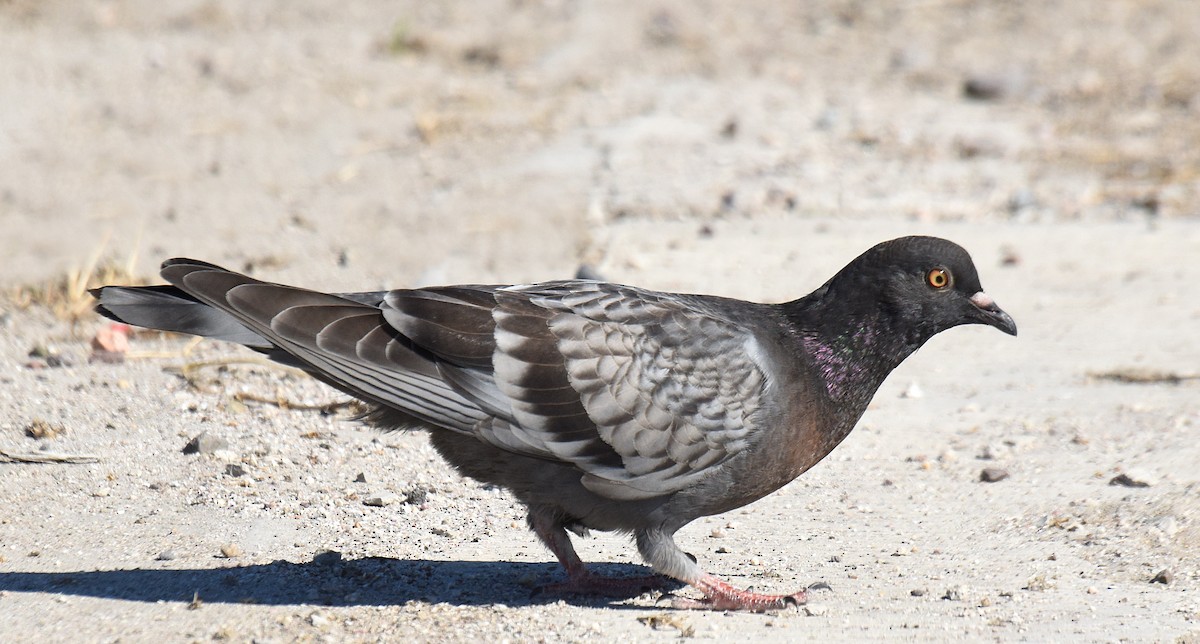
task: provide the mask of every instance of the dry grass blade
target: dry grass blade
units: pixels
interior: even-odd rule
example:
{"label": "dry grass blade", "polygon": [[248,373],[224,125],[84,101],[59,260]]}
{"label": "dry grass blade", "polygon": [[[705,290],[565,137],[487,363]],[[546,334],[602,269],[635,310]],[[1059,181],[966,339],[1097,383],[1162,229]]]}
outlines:
{"label": "dry grass blade", "polygon": [[200,391],[208,393],[215,393],[215,391],[206,387],[200,379],[201,372],[205,369],[215,367],[226,367],[240,365],[250,365],[263,367],[297,376],[308,376],[302,370],[287,366],[262,358],[223,358],[208,360],[187,362],[178,367],[169,367],[168,371],[177,371],[189,385]]}
{"label": "dry grass blade", "polygon": [[1089,378],[1112,381],[1129,384],[1179,384],[1188,380],[1200,380],[1200,374],[1184,374],[1145,368],[1127,367],[1101,372],[1092,372],[1088,374]]}
{"label": "dry grass blade", "polygon": [[53,464],[83,464],[100,462],[99,456],[88,454],[70,454],[44,451],[17,453],[0,449],[0,458],[7,462]]}
{"label": "dry grass blade", "polygon": [[[250,365],[263,367],[297,376],[309,377],[304,371],[261,358],[225,358],[185,363],[177,369],[180,374],[193,388],[206,393],[218,393],[201,380],[200,375],[202,370],[213,367],[226,367],[236,365]],[[282,396],[263,396],[246,392],[237,392],[232,394],[232,398],[239,402],[251,402],[271,405],[284,409],[303,411],[318,411],[324,413],[331,413],[338,410],[352,408],[357,409],[362,406],[361,402],[352,399],[320,404],[309,404],[294,402]]]}
{"label": "dry grass blade", "polygon": [[74,323],[90,313],[95,301],[87,291],[92,288],[113,284],[130,285],[141,285],[146,283],[134,275],[138,255],[136,246],[123,263],[104,259],[104,253],[108,243],[107,235],[80,268],[72,269],[62,276],[44,283],[18,287],[8,295],[16,307],[25,308],[36,305],[47,308],[59,318]]}
{"label": "dry grass blade", "polygon": [[350,399],[321,404],[308,404],[296,403],[281,397],[266,397],[244,392],[238,392],[233,395],[234,399],[240,402],[252,402],[273,405],[283,409],[302,411],[317,411],[327,414],[343,409],[358,408],[363,407],[359,401]]}

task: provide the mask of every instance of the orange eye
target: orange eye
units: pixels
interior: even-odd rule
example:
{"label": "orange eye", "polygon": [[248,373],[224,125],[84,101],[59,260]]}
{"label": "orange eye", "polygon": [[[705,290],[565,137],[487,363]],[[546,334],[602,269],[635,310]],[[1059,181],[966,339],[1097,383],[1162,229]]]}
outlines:
{"label": "orange eye", "polygon": [[943,289],[950,285],[951,281],[951,275],[946,269],[940,268],[934,268],[927,273],[926,280],[929,285],[936,289]]}

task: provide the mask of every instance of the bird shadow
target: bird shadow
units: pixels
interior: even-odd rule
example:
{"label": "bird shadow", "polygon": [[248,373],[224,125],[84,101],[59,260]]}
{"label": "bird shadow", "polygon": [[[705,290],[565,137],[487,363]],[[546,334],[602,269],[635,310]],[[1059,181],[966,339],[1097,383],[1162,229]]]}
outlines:
{"label": "bird shadow", "polygon": [[[528,606],[554,603],[561,600],[576,606],[640,607],[618,603],[641,594],[635,590],[624,597],[599,597],[542,592],[542,585],[563,580],[558,564],[483,561],[401,560],[377,557],[343,560],[335,553],[325,553],[308,562],[296,563],[281,560],[270,563],[228,567],[181,569],[127,569],[61,572],[0,572],[0,591],[49,593],[144,602],[167,602],[240,603],[270,605],[383,606],[413,602],[444,603],[466,606],[502,605]],[[653,573],[647,567],[630,564],[601,564],[589,566],[594,573],[614,577],[643,576]],[[664,591],[683,586],[668,579]]]}

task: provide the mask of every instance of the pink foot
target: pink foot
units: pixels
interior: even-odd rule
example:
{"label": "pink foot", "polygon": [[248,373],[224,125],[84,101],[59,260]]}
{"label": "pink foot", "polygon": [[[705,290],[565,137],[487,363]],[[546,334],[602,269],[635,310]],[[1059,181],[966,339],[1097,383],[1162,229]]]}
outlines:
{"label": "pink foot", "polygon": [[697,610],[720,610],[762,612],[785,608],[789,606],[806,604],[807,598],[804,590],[788,595],[776,595],[762,594],[736,588],[712,575],[705,575],[692,585],[705,594],[703,599],[676,598],[671,602],[675,608]]}

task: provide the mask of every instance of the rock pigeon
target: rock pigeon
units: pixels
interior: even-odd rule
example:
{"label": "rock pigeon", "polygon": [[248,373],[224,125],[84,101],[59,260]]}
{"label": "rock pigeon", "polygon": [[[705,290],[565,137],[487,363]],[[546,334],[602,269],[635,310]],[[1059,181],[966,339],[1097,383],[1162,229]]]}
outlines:
{"label": "rock pigeon", "polygon": [[896,366],[938,332],[963,324],[985,324],[1016,336],[1016,324],[983,290],[969,253],[953,242],[931,237],[904,237],[875,245],[810,294],[783,304],[761,304],[714,296],[665,293],[599,281],[571,280],[508,286],[469,285],[333,294],[268,283],[197,260],[170,259],[160,273],[170,285],[143,287],[107,286],[92,291],[100,314],[127,324],[236,342],[301,370],[371,405],[366,419],[386,429],[428,429],[433,447],[464,476],[507,489],[528,508],[528,525],[565,568],[568,581],[553,588],[561,592],[626,594],[666,578],[611,579],[591,574],[575,552],[568,532],[615,531],[631,534],[642,557],[657,573],[697,588],[703,599],[676,598],[677,607],[761,611],[805,602],[805,593],[770,595],[738,589],[705,571],[674,542],[674,534],[691,521],[744,506],[784,486],[822,459],[849,434],[881,383]]}

